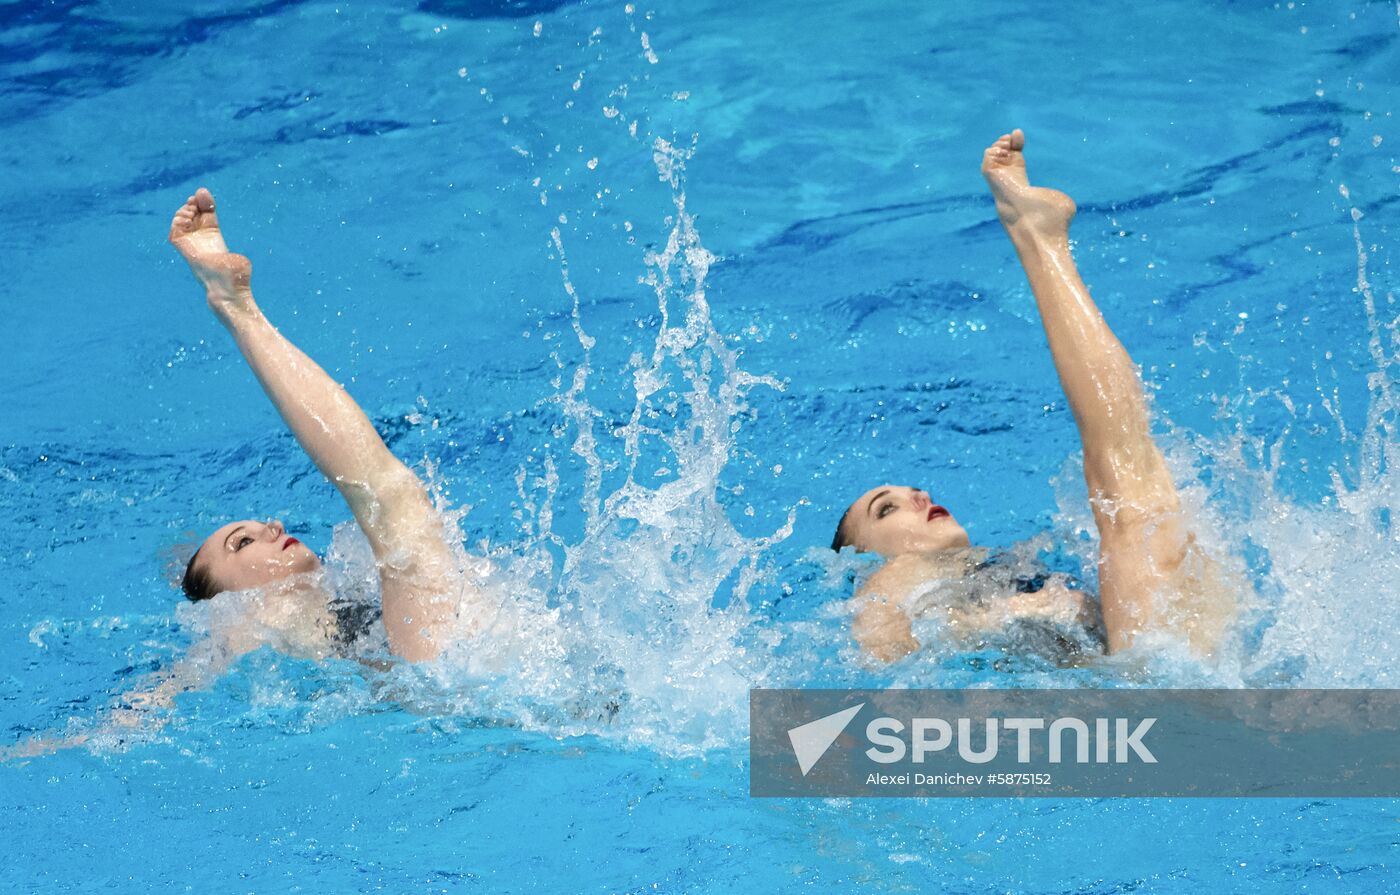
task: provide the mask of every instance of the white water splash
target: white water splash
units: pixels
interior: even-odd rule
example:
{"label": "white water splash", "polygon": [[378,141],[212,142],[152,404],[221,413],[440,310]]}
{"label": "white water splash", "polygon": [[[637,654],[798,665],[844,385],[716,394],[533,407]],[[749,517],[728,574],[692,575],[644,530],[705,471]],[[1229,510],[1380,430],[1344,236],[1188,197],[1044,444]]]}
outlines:
{"label": "white water splash", "polygon": [[[1338,395],[1321,395],[1319,403],[1339,427],[1340,448],[1355,447],[1355,464],[1329,469],[1330,491],[1318,504],[1292,499],[1281,477],[1289,462],[1285,450],[1295,423],[1266,438],[1244,432],[1241,409],[1230,403],[1222,415],[1237,422],[1235,432],[1218,437],[1202,437],[1171,425],[1162,445],[1199,542],[1215,557],[1243,556],[1254,588],[1241,621],[1241,637],[1214,671],[1212,686],[1393,687],[1398,677],[1395,631],[1400,628],[1400,540],[1392,515],[1400,501],[1400,457],[1396,452],[1400,406],[1393,380],[1400,367],[1400,334],[1393,293],[1378,299],[1368,271],[1369,255],[1361,230],[1362,212],[1354,205],[1350,211],[1357,260],[1355,292],[1365,309],[1368,348],[1374,367],[1367,376],[1369,395],[1365,426],[1358,434],[1343,425]],[[1082,486],[1082,469],[1072,460],[1057,479],[1058,537],[1089,571],[1096,560],[1096,538]],[[1189,686],[1202,669],[1182,654],[1172,654],[1157,662],[1158,684]],[[1299,427],[1307,425],[1283,390],[1252,393],[1245,407],[1277,400]],[[1165,645],[1156,642],[1136,652],[1145,655]],[[1340,193],[1350,204],[1350,192],[1342,185]]]}
{"label": "white water splash", "polygon": [[[1368,255],[1361,231],[1362,211],[1353,205],[1350,211],[1357,258],[1356,290],[1366,311],[1369,352],[1375,367],[1368,375],[1369,399],[1365,428],[1359,435],[1343,431],[1342,442],[1358,444],[1358,459],[1350,475],[1331,469],[1332,492],[1320,506],[1297,505],[1280,497],[1275,486],[1280,451],[1256,444],[1252,448],[1273,461],[1255,474],[1254,486],[1272,499],[1250,521],[1248,536],[1268,553],[1271,569],[1264,584],[1278,592],[1271,620],[1249,669],[1262,684],[1279,677],[1302,686],[1394,686],[1397,679],[1395,632],[1400,626],[1400,539],[1391,515],[1400,503],[1400,461],[1395,440],[1400,407],[1392,382],[1400,366],[1400,342],[1393,293],[1386,293],[1383,315],[1368,274]],[[1339,192],[1350,203],[1350,192],[1342,185]],[[1243,468],[1234,474],[1247,478]]]}
{"label": "white water splash", "polygon": [[[782,388],[775,379],[746,373],[711,321],[704,284],[715,257],[704,248],[686,204],[683,176],[689,152],[657,139],[653,154],[659,178],[671,187],[674,210],[664,248],[646,253],[643,283],[652,292],[659,321],[650,354],[635,353],[630,363],[634,402],[625,423],[599,433],[603,413],[589,401],[593,340],[583,327],[578,293],[570,277],[563,235],[556,227],[551,233],[582,359],[569,371],[561,370],[558,391],[541,405],[560,414],[555,436],[571,435],[570,451],[582,464],[583,535],[571,540],[555,530],[555,501],[560,485],[560,464],[547,453],[534,477],[523,468],[516,477],[527,519],[528,543],[491,555],[496,567],[480,581],[502,608],[490,630],[457,648],[431,671],[403,670],[401,699],[427,710],[488,716],[560,735],[598,734],[684,755],[742,741],[749,688],[765,681],[772,659],[767,649],[755,649],[747,593],[761,576],[761,556],[790,534],[796,513],[768,537],[747,537],[736,529],[720,500],[720,478],[731,459],[748,392],[755,386]],[[599,440],[611,438],[622,444],[618,454]],[[605,480],[613,472],[623,479],[609,490]]]}

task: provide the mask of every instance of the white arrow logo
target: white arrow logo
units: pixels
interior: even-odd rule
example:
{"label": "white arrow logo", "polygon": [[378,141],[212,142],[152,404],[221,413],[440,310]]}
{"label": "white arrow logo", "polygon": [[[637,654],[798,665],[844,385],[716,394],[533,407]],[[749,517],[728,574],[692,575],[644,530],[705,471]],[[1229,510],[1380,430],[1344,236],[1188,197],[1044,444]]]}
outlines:
{"label": "white arrow logo", "polygon": [[788,734],[802,774],[805,777],[811,769],[822,757],[864,705],[863,703],[789,730]]}

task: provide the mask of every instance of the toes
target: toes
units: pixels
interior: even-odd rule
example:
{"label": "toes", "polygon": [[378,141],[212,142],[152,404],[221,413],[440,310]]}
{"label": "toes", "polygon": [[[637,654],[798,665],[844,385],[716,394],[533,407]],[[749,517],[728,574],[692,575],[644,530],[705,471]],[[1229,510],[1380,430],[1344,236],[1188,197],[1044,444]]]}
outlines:
{"label": "toes", "polygon": [[1025,139],[1023,131],[1017,127],[1009,136],[1010,148],[1018,151],[1024,149]]}
{"label": "toes", "polygon": [[179,208],[173,216],[171,222],[171,239],[188,234],[195,229],[195,220],[196,208],[193,195],[184,206]]}
{"label": "toes", "polygon": [[213,196],[207,188],[200,187],[195,195],[191,197],[191,201],[196,203],[198,210],[202,212],[210,212],[214,211],[215,203]]}

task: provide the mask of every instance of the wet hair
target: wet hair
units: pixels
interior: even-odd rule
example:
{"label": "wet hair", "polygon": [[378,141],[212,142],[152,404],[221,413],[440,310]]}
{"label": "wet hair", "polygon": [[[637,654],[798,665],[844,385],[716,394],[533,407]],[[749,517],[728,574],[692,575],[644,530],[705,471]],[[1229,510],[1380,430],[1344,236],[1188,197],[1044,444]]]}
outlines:
{"label": "wet hair", "polygon": [[210,599],[221,591],[208,568],[207,564],[196,566],[200,551],[196,551],[187,564],[181,583],[181,588],[188,599],[192,601],[198,601]]}
{"label": "wet hair", "polygon": [[849,507],[842,516],[835,531],[831,545],[831,549],[838,552],[844,547],[853,544],[850,532],[848,528],[848,523],[850,512]]}

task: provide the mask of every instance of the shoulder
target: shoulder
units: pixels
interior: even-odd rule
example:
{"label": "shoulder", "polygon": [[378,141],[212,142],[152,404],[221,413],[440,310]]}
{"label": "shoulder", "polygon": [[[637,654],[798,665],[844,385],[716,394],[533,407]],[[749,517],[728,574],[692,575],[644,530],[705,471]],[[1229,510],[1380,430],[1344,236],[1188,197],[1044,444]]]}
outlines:
{"label": "shoulder", "polygon": [[934,564],[922,554],[910,553],[896,556],[888,560],[861,585],[856,594],[857,599],[867,602],[898,603],[908,596],[911,591],[937,572]]}
{"label": "shoulder", "polygon": [[919,649],[920,644],[913,635],[910,614],[905,605],[921,584],[937,574],[937,565],[921,554],[903,554],[890,559],[861,585],[854,596],[855,612],[852,624],[852,635],[865,652],[884,662],[892,662]]}

